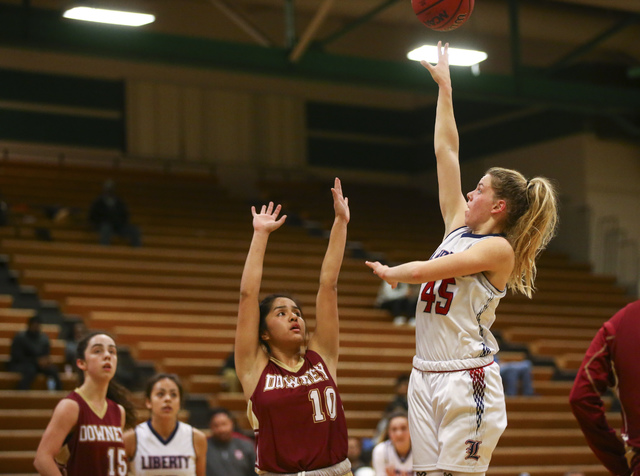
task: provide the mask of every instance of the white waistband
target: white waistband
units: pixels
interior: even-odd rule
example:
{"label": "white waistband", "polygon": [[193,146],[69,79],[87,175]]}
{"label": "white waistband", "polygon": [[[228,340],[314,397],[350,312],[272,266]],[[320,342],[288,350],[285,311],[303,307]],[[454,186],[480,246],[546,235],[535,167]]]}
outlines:
{"label": "white waistband", "polygon": [[351,465],[349,458],[344,460],[344,461],[328,467],[309,471],[303,471],[296,473],[281,473],[263,472],[259,472],[260,475],[273,476],[344,476],[350,473]]}
{"label": "white waistband", "polygon": [[424,360],[416,356],[413,359],[413,367],[419,371],[428,372],[447,372],[467,370],[486,366],[491,364],[494,360],[493,354],[488,356],[469,359],[442,361],[430,361]]}

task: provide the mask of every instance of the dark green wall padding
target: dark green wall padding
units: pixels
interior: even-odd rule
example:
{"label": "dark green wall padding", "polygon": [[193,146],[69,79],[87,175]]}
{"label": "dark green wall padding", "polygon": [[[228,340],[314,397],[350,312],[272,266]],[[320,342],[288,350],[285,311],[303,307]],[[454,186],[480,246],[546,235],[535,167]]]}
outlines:
{"label": "dark green wall padding", "polygon": [[[113,81],[4,69],[0,68],[0,101],[10,102],[10,106],[4,107],[0,103],[0,138],[7,140],[101,148],[125,151],[124,98],[125,90],[123,81]],[[94,111],[108,113],[101,117],[95,115]]]}
{"label": "dark green wall padding", "polygon": [[115,120],[24,111],[0,109],[0,137],[4,139],[49,144],[61,144],[75,146],[124,150],[124,134],[121,120]]}
{"label": "dark green wall padding", "polygon": [[[307,153],[311,165],[407,173],[417,173],[436,168],[432,137],[435,120],[435,106],[412,111],[391,111],[382,109],[346,106],[342,104],[318,103],[312,102],[307,104],[307,126],[310,134]],[[460,158],[461,162],[504,151],[584,131],[587,125],[583,116],[573,113],[553,111],[540,111],[501,122],[498,127],[482,127],[482,123],[506,114],[519,112],[519,108],[505,105],[489,106],[473,101],[456,101],[458,121],[478,126],[460,130]],[[321,133],[340,133],[339,138],[326,134]]]}

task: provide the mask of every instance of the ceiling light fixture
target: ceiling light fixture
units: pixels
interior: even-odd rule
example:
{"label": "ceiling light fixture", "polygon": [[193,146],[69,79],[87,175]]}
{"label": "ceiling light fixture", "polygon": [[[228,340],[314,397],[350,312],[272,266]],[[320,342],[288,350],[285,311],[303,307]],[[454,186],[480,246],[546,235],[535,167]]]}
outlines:
{"label": "ceiling light fixture", "polygon": [[154,15],[141,13],[112,10],[88,7],[78,7],[71,8],[63,13],[64,18],[95,22],[131,26],[141,26],[151,23],[156,20]]}
{"label": "ceiling light fixture", "polygon": [[[487,53],[481,51],[452,48],[448,48],[449,60],[449,64],[459,66],[473,66],[487,59]],[[407,54],[407,58],[414,61],[426,60],[430,63],[436,64],[438,60],[437,46],[424,45],[413,50]]]}

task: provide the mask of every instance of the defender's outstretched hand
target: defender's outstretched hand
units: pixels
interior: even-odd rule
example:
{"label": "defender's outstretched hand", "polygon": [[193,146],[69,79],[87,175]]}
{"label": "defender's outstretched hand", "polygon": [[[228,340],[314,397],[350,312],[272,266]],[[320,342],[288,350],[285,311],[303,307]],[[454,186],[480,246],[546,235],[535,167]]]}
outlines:
{"label": "defender's outstretched hand", "polygon": [[432,77],[437,84],[441,86],[444,85],[450,85],[451,83],[449,64],[448,50],[449,44],[445,43],[443,51],[441,41],[439,41],[437,45],[438,57],[438,62],[435,66],[425,60],[421,61],[422,66],[426,68],[430,72]]}
{"label": "defender's outstretched hand", "polygon": [[350,219],[350,212],[348,204],[348,198],[343,196],[340,178],[335,178],[334,186],[331,190],[333,195],[335,215],[337,217],[342,217],[348,223]]}
{"label": "defender's outstretched hand", "polygon": [[257,213],[254,205],[251,209],[253,217],[253,227],[256,232],[263,232],[270,233],[278,229],[286,220],[286,215],[284,215],[278,219],[278,216],[281,210],[281,205],[277,205],[274,210],[274,203],[270,201],[268,206],[263,205],[259,214]]}

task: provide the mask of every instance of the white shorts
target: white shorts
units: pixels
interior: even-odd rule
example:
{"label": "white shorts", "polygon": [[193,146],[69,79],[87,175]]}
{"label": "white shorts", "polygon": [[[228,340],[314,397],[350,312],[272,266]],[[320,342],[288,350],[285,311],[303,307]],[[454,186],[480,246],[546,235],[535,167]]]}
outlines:
{"label": "white shorts", "polygon": [[507,424],[505,398],[498,364],[493,364],[477,369],[448,372],[424,372],[413,368],[408,391],[409,413],[409,423],[414,464],[414,471],[425,471],[444,470],[474,473],[483,473],[487,471],[492,453]]}

